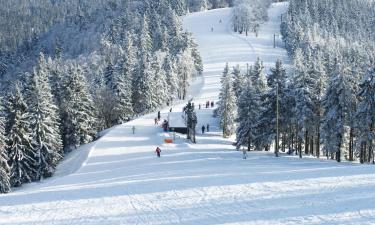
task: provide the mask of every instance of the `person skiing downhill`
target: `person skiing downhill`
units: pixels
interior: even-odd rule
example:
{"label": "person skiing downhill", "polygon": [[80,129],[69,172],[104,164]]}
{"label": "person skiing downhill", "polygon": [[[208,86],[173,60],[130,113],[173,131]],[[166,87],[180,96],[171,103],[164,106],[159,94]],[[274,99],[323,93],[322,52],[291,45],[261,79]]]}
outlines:
{"label": "person skiing downhill", "polygon": [[204,134],[205,130],[205,126],[203,124],[202,129],[202,134]]}
{"label": "person skiing downhill", "polygon": [[158,158],[159,156],[159,159],[161,154],[161,150],[158,146],[155,151],[157,155]]}
{"label": "person skiing downhill", "polygon": [[243,159],[246,159],[247,158],[247,154],[246,149],[243,149]]}

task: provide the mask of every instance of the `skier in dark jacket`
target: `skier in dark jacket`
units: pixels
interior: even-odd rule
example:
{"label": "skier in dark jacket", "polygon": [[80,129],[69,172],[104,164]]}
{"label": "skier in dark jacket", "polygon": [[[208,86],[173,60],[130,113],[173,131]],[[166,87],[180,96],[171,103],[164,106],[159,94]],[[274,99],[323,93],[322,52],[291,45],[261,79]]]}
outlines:
{"label": "skier in dark jacket", "polygon": [[202,134],[204,134],[205,130],[205,126],[203,124],[202,129]]}
{"label": "skier in dark jacket", "polygon": [[161,150],[158,146],[155,151],[157,155],[157,157],[160,157],[161,153]]}

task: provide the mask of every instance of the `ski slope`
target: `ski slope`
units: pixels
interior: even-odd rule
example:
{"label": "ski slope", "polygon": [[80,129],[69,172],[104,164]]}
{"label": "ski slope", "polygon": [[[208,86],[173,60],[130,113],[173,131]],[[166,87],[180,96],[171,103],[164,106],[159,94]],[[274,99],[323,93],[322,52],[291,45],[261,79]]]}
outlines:
{"label": "ski slope", "polygon": [[[148,115],[108,130],[100,140],[77,150],[59,166],[56,176],[41,182],[27,185],[9,194],[0,196],[0,224],[14,225],[19,224],[160,224],[311,224],[375,224],[375,168],[370,165],[357,165],[312,159],[301,159],[285,156],[275,159],[272,153],[258,152],[251,152],[247,160],[243,160],[240,152],[235,151],[231,140],[221,138],[217,120],[212,117],[212,109],[203,108],[204,102],[218,99],[219,79],[226,62],[233,66],[238,63],[245,69],[247,63],[253,63],[259,56],[268,68],[279,58],[289,62],[279,40],[276,50],[273,46],[273,35],[279,33],[280,16],[287,8],[286,3],[276,3],[269,10],[270,21],[262,25],[259,37],[237,35],[230,32],[230,8],[190,14],[184,18],[185,28],[194,34],[204,61],[204,77],[194,82],[189,93],[197,107],[202,103],[202,109],[198,111],[198,130],[204,124],[210,123],[210,132],[203,135],[198,132],[197,144],[192,144],[186,141],[184,136],[176,135],[174,144],[163,144],[163,139],[171,135],[162,132],[160,127],[153,124],[156,113]],[[162,158],[156,158],[154,151],[157,145],[162,148]],[[178,103],[172,107],[174,112],[182,111],[183,103]],[[166,118],[169,107],[162,111],[162,117]],[[133,125],[136,129],[132,135]]]}

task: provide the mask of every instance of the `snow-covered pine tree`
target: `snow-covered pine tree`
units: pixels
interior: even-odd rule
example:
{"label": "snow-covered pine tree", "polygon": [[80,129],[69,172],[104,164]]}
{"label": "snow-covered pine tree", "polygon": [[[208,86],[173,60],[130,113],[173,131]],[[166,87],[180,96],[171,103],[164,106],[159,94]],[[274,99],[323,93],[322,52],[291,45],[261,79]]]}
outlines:
{"label": "snow-covered pine tree", "polygon": [[168,51],[164,59],[164,61],[162,67],[166,74],[166,81],[167,81],[169,97],[173,98],[176,97],[177,97],[178,85],[178,80],[177,75],[175,62],[174,61],[171,57],[171,56]]}
{"label": "snow-covered pine tree", "polygon": [[241,93],[237,102],[238,113],[237,118],[238,125],[236,133],[237,145],[237,150],[243,145],[247,145],[247,150],[250,151],[253,144],[253,140],[255,139],[255,125],[256,125],[259,113],[259,99],[254,87],[250,78],[249,77],[244,80],[245,83],[243,87],[243,91]]}
{"label": "snow-covered pine tree", "polygon": [[154,72],[153,78],[152,93],[153,97],[152,103],[153,101],[153,109],[157,109],[158,107],[163,105],[168,101],[168,97],[169,97],[167,84],[166,75],[165,71],[162,68],[162,62],[164,57],[162,53],[157,51],[153,57],[151,66],[152,68],[153,74]]}
{"label": "snow-covered pine tree", "polygon": [[360,85],[360,94],[359,92],[360,101],[357,114],[357,126],[359,130],[359,146],[356,153],[359,157],[361,163],[368,162],[374,162],[374,151],[375,129],[375,93],[375,68],[370,68],[367,72],[365,76]]}
{"label": "snow-covered pine tree", "polygon": [[3,115],[3,112],[1,104],[0,106],[0,193],[7,193],[11,191],[10,184],[10,168],[8,164],[9,159],[7,149],[5,131],[5,119]]}
{"label": "snow-covered pine tree", "polygon": [[234,67],[233,68],[232,72],[233,78],[233,89],[235,93],[236,99],[239,100],[242,90],[246,84],[246,80],[245,75],[244,75],[241,73],[239,65],[238,65]]}
{"label": "snow-covered pine tree", "polygon": [[119,83],[121,84],[119,88],[117,100],[118,104],[117,108],[119,109],[119,121],[123,122],[132,117],[134,113],[132,101],[133,91],[132,86],[133,80],[133,76],[136,58],[135,60],[135,50],[133,46],[133,36],[127,31],[126,36],[123,47],[124,53],[122,61],[122,75]]}
{"label": "snow-covered pine tree", "polygon": [[34,148],[37,155],[38,172],[36,175],[35,179],[39,181],[42,177],[44,178],[52,176],[58,163],[62,158],[63,151],[62,150],[62,145],[59,124],[60,124],[59,120],[58,109],[54,103],[51,88],[48,82],[48,72],[43,55],[42,54],[37,65],[30,77],[28,96],[27,98],[29,107],[31,136],[33,139]]}
{"label": "snow-covered pine tree", "polygon": [[187,90],[190,84],[189,82],[191,77],[193,77],[194,72],[196,72],[195,70],[194,61],[192,57],[190,49],[186,49],[186,50],[179,54],[177,58],[177,67],[179,86],[178,98],[185,100],[187,94]]}
{"label": "snow-covered pine tree", "polygon": [[261,118],[260,123],[267,124],[267,129],[264,130],[263,134],[270,145],[273,139],[275,142],[275,153],[278,157],[279,147],[279,141],[280,131],[282,131],[283,126],[285,123],[285,118],[284,114],[285,110],[285,98],[286,72],[282,64],[281,60],[277,60],[274,68],[271,68],[271,73],[268,75],[267,80],[268,90],[265,96],[262,106]]}
{"label": "snow-covered pine tree", "polygon": [[137,67],[135,69],[132,86],[133,94],[132,99],[134,111],[137,114],[142,114],[148,112],[152,109],[152,96],[151,89],[153,73],[151,67],[151,58],[152,42],[150,34],[147,15],[145,13],[141,22],[141,29],[139,34],[138,53],[138,58],[139,62]]}
{"label": "snow-covered pine tree", "polygon": [[138,54],[138,59],[142,59],[140,58],[145,57],[148,59],[151,55],[152,51],[152,40],[150,35],[149,20],[147,16],[147,14],[144,14],[141,21],[141,27],[140,32],[138,38],[139,38],[138,49],[139,49]]}
{"label": "snow-covered pine tree", "polygon": [[219,116],[221,119],[223,107],[220,106],[225,104],[223,102],[225,98],[223,90],[224,89],[226,80],[229,73],[229,66],[227,62],[226,65],[224,68],[222,76],[220,81],[221,87],[219,94],[219,96],[218,107],[215,109],[214,114],[215,116]]}
{"label": "snow-covered pine tree", "polygon": [[249,72],[250,78],[259,102],[259,112],[257,116],[257,122],[255,125],[254,130],[255,136],[253,141],[255,149],[258,151],[262,150],[262,148],[268,149],[268,142],[269,144],[268,137],[264,134],[266,134],[268,127],[268,121],[262,120],[263,105],[265,101],[267,95],[266,95],[268,90],[266,77],[263,64],[258,58],[251,70]]}
{"label": "snow-covered pine tree", "polygon": [[107,62],[107,66],[105,67],[104,74],[104,80],[105,84],[109,90],[113,90],[114,88],[114,67],[113,63],[111,59],[108,59]]}
{"label": "snow-covered pine tree", "polygon": [[[315,121],[313,121],[313,126],[316,128],[311,131],[310,140],[310,153],[320,158],[320,145],[321,139],[320,141],[321,120],[323,112],[322,101],[326,90],[327,84],[327,75],[324,68],[323,59],[321,52],[315,52],[313,59],[314,63],[310,67],[308,71],[310,77],[312,77],[314,81],[314,88],[313,90],[315,102],[314,101],[315,115]],[[314,144],[315,146],[315,154],[314,151]],[[315,138],[315,143],[313,142]]]}
{"label": "snow-covered pine tree", "polygon": [[341,160],[341,155],[342,149],[344,145],[344,138],[345,128],[348,124],[347,122],[351,112],[352,105],[356,103],[355,97],[352,86],[350,82],[350,74],[349,70],[340,64],[337,64],[335,72],[330,79],[326,94],[324,98],[323,104],[324,110],[322,130],[322,135],[324,146],[324,150],[327,154],[327,158],[329,153],[336,153],[336,159],[339,163]]}
{"label": "snow-covered pine tree", "polygon": [[74,64],[68,64],[66,77],[63,84],[64,90],[62,105],[63,106],[61,117],[63,134],[63,141],[64,151],[68,152],[72,150],[72,147],[76,148],[82,144],[88,143],[94,139],[96,133],[95,110],[91,96],[88,91],[86,80],[80,67]]}
{"label": "snow-covered pine tree", "polygon": [[137,73],[133,82],[133,104],[134,112],[139,115],[142,114],[146,113],[151,111],[152,107],[152,92],[151,94],[152,89],[153,73],[151,66],[151,63],[145,58],[143,58],[140,62],[137,69]]}
{"label": "snow-covered pine tree", "polygon": [[315,75],[308,72],[308,67],[304,63],[304,58],[302,50],[299,47],[296,51],[294,61],[294,73],[292,76],[292,85],[294,89],[296,115],[297,117],[298,143],[298,149],[300,157],[302,157],[302,143],[304,139],[305,154],[309,154],[309,132],[314,131],[314,127],[316,120],[316,112],[317,112],[315,103],[317,102],[316,88],[316,84],[317,78],[309,75]]}
{"label": "snow-covered pine tree", "polygon": [[31,182],[38,172],[38,165],[36,160],[37,156],[33,147],[31,134],[30,133],[30,129],[28,107],[24,99],[18,84],[16,84],[14,91],[9,97],[6,108],[7,118],[6,130],[7,136],[7,144],[9,156],[9,164],[11,168],[10,180],[12,186],[20,186],[24,183]]}
{"label": "snow-covered pine tree", "polygon": [[231,136],[235,131],[235,124],[237,112],[236,111],[236,101],[235,94],[233,90],[232,76],[229,72],[229,67],[227,63],[222,76],[221,81],[222,86],[219,95],[218,110],[218,114],[220,117],[220,124],[223,130],[223,137],[227,138]]}

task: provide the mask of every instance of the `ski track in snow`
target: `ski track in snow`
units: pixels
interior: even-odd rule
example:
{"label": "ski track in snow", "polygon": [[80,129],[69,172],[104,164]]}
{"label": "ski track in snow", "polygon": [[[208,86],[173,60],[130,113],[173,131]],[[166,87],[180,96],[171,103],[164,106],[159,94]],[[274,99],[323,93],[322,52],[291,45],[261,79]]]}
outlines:
{"label": "ski track in snow", "polygon": [[[217,120],[212,117],[212,109],[198,110],[198,134],[202,124],[210,124],[211,128],[209,133],[197,137],[197,145],[186,142],[183,135],[178,135],[174,144],[166,145],[161,141],[170,135],[163,133],[160,127],[153,125],[154,113],[108,130],[100,140],[78,149],[60,165],[55,177],[43,181],[39,183],[29,184],[9,194],[0,196],[0,224],[99,224],[164,224],[346,224],[375,224],[375,167],[367,165],[359,165],[306,158],[302,159],[284,155],[276,160],[272,153],[258,152],[251,152],[247,160],[243,160],[241,152],[234,151],[231,140],[221,138]],[[230,30],[230,9],[221,9],[187,15],[184,19],[185,28],[194,34],[204,61],[204,79],[199,79],[191,86],[190,95],[194,97],[195,105],[202,104],[207,100],[217,100],[220,76],[227,61],[232,67],[239,63],[242,68],[246,68],[246,63],[253,63],[259,56],[268,69],[279,57],[288,63],[286,54],[279,39],[276,50],[273,46],[273,33],[279,33],[280,16],[287,8],[286,3],[276,3],[269,10],[270,21],[262,25],[258,37],[234,34]],[[162,157],[157,159],[153,153],[157,145],[162,147]],[[178,103],[173,107],[173,111],[180,111],[184,103]],[[162,111],[162,117],[166,117],[169,107]],[[131,127],[136,126],[136,134],[132,135]],[[215,32],[210,32],[213,25]]]}

